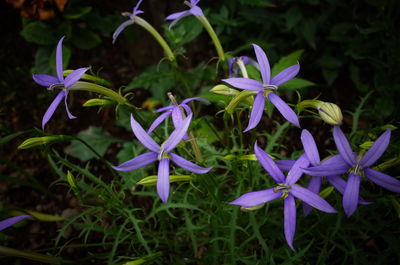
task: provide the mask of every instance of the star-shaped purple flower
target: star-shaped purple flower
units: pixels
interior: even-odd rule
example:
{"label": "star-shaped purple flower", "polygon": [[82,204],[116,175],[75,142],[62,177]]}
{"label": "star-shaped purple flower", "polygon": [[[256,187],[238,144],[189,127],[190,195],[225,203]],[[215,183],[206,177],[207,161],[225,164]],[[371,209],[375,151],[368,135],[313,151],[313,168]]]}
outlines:
{"label": "star-shaped purple flower", "polygon": [[135,119],[131,115],[131,125],[133,133],[142,144],[151,151],[136,157],[118,166],[113,168],[119,171],[131,171],[145,166],[158,160],[159,162],[157,184],[157,191],[159,196],[164,203],[168,201],[170,184],[169,179],[169,166],[170,160],[180,167],[191,172],[201,174],[207,173],[212,168],[203,168],[171,152],[180,142],[187,131],[193,114],[189,114],[188,117],[183,120],[180,127],[174,130],[166,141],[160,146],[150,137]]}
{"label": "star-shaped purple flower", "polygon": [[265,203],[279,198],[284,196],[284,231],[286,240],[290,248],[294,250],[293,245],[293,241],[296,225],[296,210],[295,197],[320,210],[329,213],[336,213],[336,211],[331,205],[318,195],[307,189],[295,184],[303,174],[302,168],[308,166],[309,162],[305,154],[300,156],[289,171],[286,178],[277,165],[262,149],[258,147],[256,142],[254,149],[255,149],[255,154],[259,162],[275,181],[278,185],[276,187],[264,190],[254,192],[246,193],[230,203],[231,204],[247,207],[251,207]]}
{"label": "star-shaped purple flower", "polygon": [[248,78],[231,78],[221,80],[232,86],[241,89],[249,90],[257,92],[252,109],[249,123],[244,132],[246,132],[256,127],[260,121],[263,113],[265,102],[264,93],[269,91],[267,97],[283,116],[287,120],[298,127],[300,127],[299,121],[294,111],[278,96],[271,91],[279,89],[277,87],[295,77],[298,73],[300,68],[299,64],[291,66],[283,70],[271,79],[271,71],[268,59],[264,51],[257,45],[253,44],[262,77],[262,82]]}
{"label": "star-shaped purple flower", "polygon": [[143,11],[138,9],[140,5],[143,0],[139,0],[135,7],[133,8],[132,13],[127,12],[123,12],[122,15],[123,16],[129,17],[129,20],[128,20],[124,22],[117,28],[113,34],[113,39],[112,43],[114,44],[117,38],[122,31],[128,26],[134,23],[135,17],[140,14],[144,13]]}
{"label": "star-shaped purple flower", "polygon": [[67,100],[68,92],[68,88],[75,84],[89,68],[80,68],[74,71],[64,78],[63,73],[62,43],[64,36],[59,41],[56,50],[56,69],[57,77],[52,76],[43,74],[33,75],[32,76],[33,79],[37,84],[48,87],[48,90],[61,89],[61,90],[55,98],[47,110],[42,120],[42,130],[50,119],[54,113],[60,102],[64,99],[65,106],[67,114],[70,119],[75,119],[76,117],[71,114],[68,107]]}
{"label": "star-shaped purple flower", "polygon": [[2,221],[0,221],[0,231],[1,231],[21,221],[26,218],[33,217],[30,215],[19,215],[21,216],[17,216],[6,219]]}
{"label": "star-shaped purple flower", "polygon": [[[177,106],[173,105],[157,109],[155,112],[164,112],[157,118],[154,121],[151,125],[147,132],[149,134],[157,127],[158,127],[160,123],[164,121],[167,117],[171,115],[172,116],[172,120],[175,128],[179,128],[181,125],[184,119],[182,111],[183,111],[183,109],[187,116],[188,115],[192,114],[191,108],[186,104],[194,100],[198,101],[202,101],[206,103],[210,102],[204,98],[200,97],[195,97],[193,98],[189,98],[182,101],[182,103]],[[185,135],[182,139],[187,140],[188,139],[187,135]]]}
{"label": "star-shaped purple flower", "polygon": [[355,153],[352,151],[349,143],[339,126],[334,126],[333,131],[334,140],[341,157],[341,159],[329,165],[322,165],[303,169],[305,173],[313,176],[330,175],[336,175],[350,172],[348,178],[347,182],[344,187],[342,182],[340,185],[343,192],[343,207],[347,216],[351,216],[356,209],[359,201],[359,193],[361,177],[363,175],[376,184],[384,188],[394,192],[400,192],[400,181],[392,177],[378,171],[372,169],[369,167],[378,160],[387,148],[390,140],[391,130],[389,129],[384,132],[375,142],[372,146],[364,155]]}
{"label": "star-shaped purple flower", "polygon": [[178,21],[184,17],[191,15],[198,16],[204,16],[202,9],[199,7],[197,5],[200,0],[190,0],[190,2],[186,1],[184,2],[190,9],[185,11],[174,13],[170,15],[165,18],[167,20],[173,20],[169,27],[170,28],[172,28]]}

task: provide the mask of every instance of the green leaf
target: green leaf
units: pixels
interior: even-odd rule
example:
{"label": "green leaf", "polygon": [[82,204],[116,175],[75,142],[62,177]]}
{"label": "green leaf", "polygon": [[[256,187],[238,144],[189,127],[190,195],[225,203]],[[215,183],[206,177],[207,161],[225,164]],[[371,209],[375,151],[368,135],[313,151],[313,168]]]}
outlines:
{"label": "green leaf", "polygon": [[53,30],[51,27],[44,23],[39,21],[35,21],[26,25],[22,30],[20,34],[21,34],[26,41],[41,45],[53,45],[57,43],[57,39],[53,36]]}
{"label": "green leaf", "polygon": [[313,49],[317,48],[316,47],[316,25],[317,21],[310,18],[310,19],[305,20],[301,25],[300,28],[302,34],[304,38]]}
{"label": "green leaf", "polygon": [[285,15],[287,28],[290,29],[292,29],[295,25],[299,23],[302,18],[303,17],[300,9],[296,6],[294,6],[287,11]]}
{"label": "green leaf", "polygon": [[283,70],[293,65],[297,64],[300,59],[301,56],[304,51],[305,50],[298,50],[294,52],[293,52],[288,55],[283,57],[275,64],[274,65],[272,69],[272,76],[274,76]]}
{"label": "green leaf", "polygon": [[89,13],[92,9],[92,7],[88,6],[76,6],[72,8],[68,8],[64,13],[63,16],[68,19],[76,19],[80,18],[85,15]]}
{"label": "green leaf", "polygon": [[[119,141],[112,137],[106,132],[101,129],[100,127],[91,126],[85,130],[78,133],[77,137],[83,140],[89,145],[101,156],[103,156],[107,150],[110,144]],[[74,157],[79,159],[84,162],[96,157],[97,157],[89,148],[79,141],[72,141],[70,145],[65,148],[65,152],[70,155]]]}
{"label": "green leaf", "polygon": [[175,46],[180,45],[182,45],[191,41],[194,39],[202,32],[203,28],[202,24],[200,23],[196,17],[192,16],[188,16],[180,21],[175,27],[170,30],[167,30],[166,33],[168,37]]}
{"label": "green leaf", "polygon": [[316,85],[312,82],[304,79],[298,78],[294,78],[279,86],[279,88],[287,90],[294,90],[303,88]]}
{"label": "green leaf", "polygon": [[[35,55],[34,66],[34,73],[53,75],[52,67],[49,62],[49,58],[50,58],[52,53],[52,49],[45,47],[40,47],[37,51]],[[55,61],[53,61],[53,65],[55,65]]]}
{"label": "green leaf", "polygon": [[73,29],[73,33],[71,41],[77,48],[86,50],[87,49],[91,49],[97,46],[101,43],[101,40],[99,36],[91,31],[82,28],[76,27]]}

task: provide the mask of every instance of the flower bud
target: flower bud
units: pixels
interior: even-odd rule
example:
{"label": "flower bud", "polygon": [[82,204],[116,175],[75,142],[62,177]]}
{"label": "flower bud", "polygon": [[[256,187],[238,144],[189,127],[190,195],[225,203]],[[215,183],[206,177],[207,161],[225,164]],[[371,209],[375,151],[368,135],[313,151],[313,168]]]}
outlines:
{"label": "flower bud", "polygon": [[216,94],[232,96],[236,95],[240,92],[238,90],[231,88],[225,85],[216,85],[218,86],[214,86],[211,90],[210,88],[210,92],[212,92]]}
{"label": "flower bud", "polygon": [[111,100],[106,99],[94,98],[95,99],[90,99],[86,101],[83,105],[85,107],[103,106],[110,106],[115,105],[115,102]]}
{"label": "flower bud", "polygon": [[48,144],[50,144],[63,141],[69,141],[73,139],[73,137],[65,135],[50,135],[52,136],[36,137],[30,138],[26,140],[18,146],[18,149],[28,149],[37,146]]}
{"label": "flower bud", "polygon": [[324,102],[318,106],[318,112],[321,118],[327,123],[331,125],[340,125],[342,124],[343,116],[341,110],[336,104],[327,102]]}
{"label": "flower bud", "polygon": [[241,211],[248,212],[257,210],[261,208],[266,204],[264,203],[250,207],[246,207],[242,206],[240,208]]}
{"label": "flower bud", "polygon": [[[157,184],[157,176],[149,176],[140,180],[137,184],[145,186],[153,186]],[[170,175],[170,183],[182,181],[192,181],[193,179],[193,177],[189,175]]]}

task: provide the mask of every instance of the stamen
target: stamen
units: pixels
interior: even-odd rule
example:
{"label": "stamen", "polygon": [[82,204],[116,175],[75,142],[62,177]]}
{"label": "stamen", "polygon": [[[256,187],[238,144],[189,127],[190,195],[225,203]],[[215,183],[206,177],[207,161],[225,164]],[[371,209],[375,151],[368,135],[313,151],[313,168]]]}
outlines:
{"label": "stamen", "polygon": [[279,185],[281,186],[277,186],[272,189],[274,190],[272,191],[277,192],[281,190],[288,190],[292,187],[291,186],[283,185]]}
{"label": "stamen", "polygon": [[56,83],[51,85],[46,89],[49,91],[53,91],[55,89],[62,89],[64,88],[64,84],[60,83]]}
{"label": "stamen", "polygon": [[279,88],[277,86],[269,84],[268,85],[264,84],[263,87],[263,89],[267,89],[276,90]]}
{"label": "stamen", "polygon": [[192,8],[192,6],[190,2],[186,1],[184,1],[184,4],[188,6],[190,8]]}

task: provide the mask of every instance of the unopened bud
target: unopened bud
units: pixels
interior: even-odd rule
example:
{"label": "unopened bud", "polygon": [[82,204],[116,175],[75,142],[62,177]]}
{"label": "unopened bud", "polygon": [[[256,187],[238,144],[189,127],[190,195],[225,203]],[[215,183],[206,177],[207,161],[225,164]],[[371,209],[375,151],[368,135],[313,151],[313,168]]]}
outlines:
{"label": "unopened bud", "polygon": [[324,102],[318,106],[318,112],[321,118],[327,123],[331,125],[340,125],[342,124],[343,116],[341,110],[336,104],[327,102]]}
{"label": "unopened bud", "polygon": [[[149,176],[140,180],[137,184],[145,186],[153,186],[157,184],[157,180],[158,176]],[[184,181],[192,181],[193,179],[193,177],[189,175],[171,175],[169,176],[170,180],[170,183]]]}
{"label": "unopened bud", "polygon": [[84,107],[104,106],[110,106],[115,105],[115,102],[111,100],[106,99],[102,99],[96,98],[94,99],[90,99],[83,104]]}
{"label": "unopened bud", "polygon": [[18,146],[18,149],[28,149],[37,146],[48,144],[50,144],[63,141],[69,141],[73,139],[73,137],[65,135],[50,135],[52,136],[36,137],[30,138],[26,140]]}
{"label": "unopened bud", "polygon": [[250,207],[243,207],[245,206],[240,207],[240,210],[246,212],[254,211],[259,209],[263,207],[265,205],[264,203],[262,204],[257,205]]}
{"label": "unopened bud", "polygon": [[210,88],[210,92],[212,92],[216,94],[232,96],[236,95],[240,92],[238,90],[231,88],[225,85],[216,85],[218,86],[214,86],[211,90]]}

